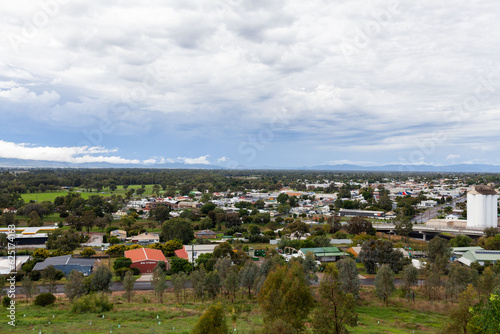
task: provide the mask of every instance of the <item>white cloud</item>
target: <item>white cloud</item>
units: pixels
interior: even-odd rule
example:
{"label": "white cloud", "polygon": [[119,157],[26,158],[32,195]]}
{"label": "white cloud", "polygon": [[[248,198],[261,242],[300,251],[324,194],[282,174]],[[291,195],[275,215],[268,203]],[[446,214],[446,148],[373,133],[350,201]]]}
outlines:
{"label": "white cloud", "polygon": [[452,160],[460,158],[461,156],[457,154],[449,154],[446,158],[446,160]]}
{"label": "white cloud", "polygon": [[229,160],[229,158],[225,156],[219,158],[215,161],[218,163],[225,162]]}
{"label": "white cloud", "polygon": [[109,162],[107,163],[126,164],[130,163],[135,164],[140,163],[140,160],[134,159],[125,159],[118,156],[111,156],[95,155],[98,154],[104,154],[116,152],[116,149],[111,150],[101,147],[89,147],[85,146],[77,147],[52,147],[48,146],[42,147],[23,143],[21,144],[0,140],[0,158],[6,158],[28,160],[37,160],[72,163]]}
{"label": "white cloud", "polygon": [[189,165],[192,164],[199,164],[210,165],[211,163],[208,159],[209,155],[204,155],[206,156],[201,156],[197,158],[178,157],[177,160],[184,163]]}
{"label": "white cloud", "polygon": [[[428,139],[437,128],[446,140],[436,142],[436,147],[452,147],[465,156],[498,152],[499,148],[489,143],[498,141],[500,82],[496,64],[500,53],[500,35],[490,33],[500,29],[500,7],[492,0],[475,3],[444,0],[438,4],[434,1],[399,2],[394,9],[386,0],[360,1],[234,1],[211,2],[196,0],[187,2],[152,0],[145,5],[138,2],[88,0],[85,4],[64,1],[43,25],[36,25],[32,35],[26,36],[34,17],[44,11],[36,1],[0,2],[0,25],[4,38],[0,46],[0,114],[14,111],[40,128],[49,126],[76,129],[93,129],[104,119],[112,122],[120,139],[133,141],[157,128],[161,135],[182,138],[185,143],[194,138],[210,147],[210,139],[238,140],[270,127],[277,112],[286,108],[285,126],[273,130],[273,142],[287,143],[278,150],[292,155],[297,144],[307,143],[311,150],[333,148],[344,159],[356,161],[367,159],[364,154],[377,151],[379,159],[394,159],[394,155],[430,143]],[[207,157],[171,159],[154,158],[158,163],[199,160],[209,164]],[[16,52],[9,41],[9,36],[23,37]],[[203,151],[213,156],[230,156],[230,152]],[[315,151],[317,162],[325,160],[323,152]],[[161,153],[148,151],[141,160]],[[360,31],[368,36],[361,44]],[[447,153],[439,155],[435,156],[442,161]],[[171,156],[184,155],[176,151]],[[348,43],[352,50],[343,48]]]}

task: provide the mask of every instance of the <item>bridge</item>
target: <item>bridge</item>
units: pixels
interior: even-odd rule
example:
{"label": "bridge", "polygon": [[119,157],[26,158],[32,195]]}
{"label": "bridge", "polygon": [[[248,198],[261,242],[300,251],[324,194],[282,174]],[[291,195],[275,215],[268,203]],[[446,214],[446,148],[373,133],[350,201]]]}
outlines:
{"label": "bridge", "polygon": [[[434,236],[443,233],[448,233],[456,235],[466,235],[472,237],[480,237],[485,235],[483,230],[467,228],[449,227],[436,226],[420,224],[413,224],[413,231],[421,235],[423,240],[427,240],[427,236],[431,235]],[[386,231],[394,234],[396,229],[396,224],[373,224],[373,227],[378,231],[382,232]]]}

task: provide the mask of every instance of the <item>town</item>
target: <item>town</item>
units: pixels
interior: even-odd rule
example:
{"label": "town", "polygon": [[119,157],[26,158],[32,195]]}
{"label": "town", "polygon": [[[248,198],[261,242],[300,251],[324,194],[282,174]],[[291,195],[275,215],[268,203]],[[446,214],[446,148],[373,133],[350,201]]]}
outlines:
{"label": "town", "polygon": [[[314,304],[327,282],[338,282],[337,300],[343,300],[344,323],[334,316],[326,323],[361,332],[374,325],[375,318],[355,310],[370,301],[373,307],[392,307],[412,301],[415,311],[424,312],[426,302],[438,303],[438,318],[432,317],[426,325],[410,323],[404,325],[420,330],[452,329],[465,324],[447,316],[463,303],[476,308],[474,294],[487,296],[499,286],[500,262],[497,180],[495,175],[404,173],[272,172],[238,171],[134,171],[124,178],[123,171],[95,170],[4,170],[0,176],[2,213],[1,218],[0,239],[5,255],[0,261],[0,272],[3,278],[16,277],[16,294],[4,296],[4,306],[16,301],[17,307],[49,307],[55,303],[68,304],[73,315],[96,312],[104,317],[93,326],[104,326],[107,312],[118,314],[116,302],[124,299],[128,305],[149,294],[161,305],[173,303],[189,308],[210,300],[242,306],[250,303],[261,310],[258,315],[240,309],[234,317],[233,330],[250,333],[254,326],[282,326],[284,330],[319,331],[325,321],[320,315],[328,311]],[[268,303],[285,302],[268,300],[270,277],[278,278],[281,268],[301,272],[296,283],[304,286],[296,291],[304,294],[304,305],[295,305],[310,311],[301,315],[292,309],[269,318]],[[70,324],[53,320],[48,323],[25,316],[22,320],[26,330],[64,328]],[[160,181],[156,184],[123,184],[122,179],[142,178],[145,174]],[[193,320],[181,332],[204,326],[194,313]],[[205,312],[224,312],[218,303]],[[137,325],[122,319],[119,329]],[[179,315],[168,324],[178,323],[185,316]],[[471,314],[467,322],[479,321],[474,319]],[[462,299],[464,293],[471,298]],[[310,324],[304,328],[306,318]]]}

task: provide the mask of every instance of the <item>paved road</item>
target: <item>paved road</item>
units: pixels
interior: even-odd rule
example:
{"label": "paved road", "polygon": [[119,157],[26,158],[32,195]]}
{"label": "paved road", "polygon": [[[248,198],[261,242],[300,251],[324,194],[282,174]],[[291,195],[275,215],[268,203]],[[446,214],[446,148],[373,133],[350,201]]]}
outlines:
{"label": "paved road", "polygon": [[[141,291],[153,291],[153,288],[150,282],[136,282],[134,286],[134,290]],[[361,285],[366,286],[374,286],[375,282],[375,278],[365,278],[360,280]],[[123,291],[123,282],[113,282],[111,287],[111,291],[115,292],[119,291]],[[64,284],[56,284],[56,293],[64,293]],[[40,285],[39,290],[39,293],[48,292],[46,287]],[[395,279],[394,282],[397,287],[402,284],[400,279]],[[16,289],[16,294],[22,294],[22,293],[18,286]],[[168,287],[172,286],[170,281],[168,281]],[[423,284],[423,280],[419,280],[419,284]],[[188,287],[191,287],[191,284],[188,284]],[[4,291],[6,290],[4,287]]]}
{"label": "paved road", "polygon": [[412,223],[424,223],[429,220],[435,218],[441,214],[438,211],[447,206],[455,207],[456,204],[461,202],[465,202],[467,197],[463,196],[459,198],[454,200],[450,203],[446,203],[441,205],[439,205],[428,210],[423,213],[416,216],[412,219]]}

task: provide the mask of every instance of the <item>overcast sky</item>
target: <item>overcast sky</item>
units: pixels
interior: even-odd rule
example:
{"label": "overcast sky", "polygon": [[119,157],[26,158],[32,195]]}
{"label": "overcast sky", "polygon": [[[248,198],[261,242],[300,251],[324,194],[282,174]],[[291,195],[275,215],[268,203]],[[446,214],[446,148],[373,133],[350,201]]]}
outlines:
{"label": "overcast sky", "polygon": [[436,164],[479,163],[500,164],[500,72],[500,3],[494,0],[472,1],[430,1],[224,0],[219,1],[191,0],[132,1],[122,0],[50,0],[34,1],[0,2],[0,158],[10,158],[76,162],[140,163],[146,165],[171,162],[210,164],[233,167],[293,167],[345,163],[380,165],[392,163]]}

